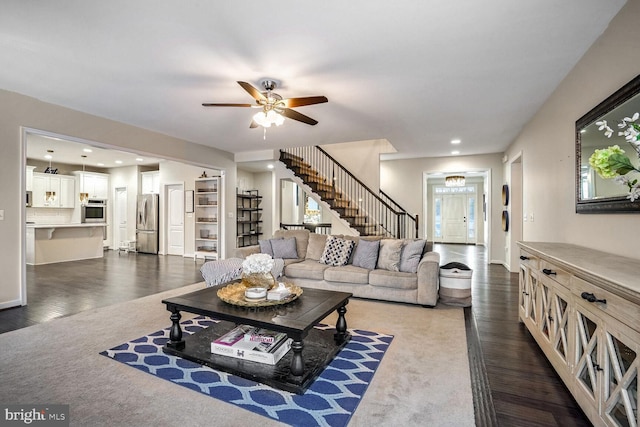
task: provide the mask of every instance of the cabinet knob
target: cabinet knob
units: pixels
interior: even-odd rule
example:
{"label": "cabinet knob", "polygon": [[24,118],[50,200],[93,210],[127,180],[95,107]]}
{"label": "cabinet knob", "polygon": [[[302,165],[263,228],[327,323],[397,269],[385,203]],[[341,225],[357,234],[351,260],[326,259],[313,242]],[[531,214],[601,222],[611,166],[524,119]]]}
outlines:
{"label": "cabinet knob", "polygon": [[606,299],[597,299],[595,295],[593,293],[583,292],[581,293],[581,297],[591,303],[597,302],[601,303],[606,304]]}
{"label": "cabinet knob", "polygon": [[519,260],[529,260],[530,258],[523,255],[522,254],[519,258],[521,259]]}
{"label": "cabinet knob", "polygon": [[547,275],[556,275],[556,272],[552,270],[548,269],[543,269],[542,272]]}

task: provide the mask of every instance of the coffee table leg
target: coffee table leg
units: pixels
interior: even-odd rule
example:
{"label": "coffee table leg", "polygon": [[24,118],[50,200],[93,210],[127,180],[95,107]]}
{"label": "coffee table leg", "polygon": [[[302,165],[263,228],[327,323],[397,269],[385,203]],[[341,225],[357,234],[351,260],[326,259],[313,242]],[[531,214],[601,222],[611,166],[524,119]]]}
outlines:
{"label": "coffee table leg", "polygon": [[338,315],[336,326],[336,333],[334,336],[336,342],[341,344],[344,340],[346,335],[347,329],[347,325],[345,315],[346,311],[347,313],[346,305],[348,302],[347,300],[342,306],[337,309]]}
{"label": "coffee table leg", "polygon": [[291,364],[290,371],[292,375],[299,376],[304,373],[304,367],[305,367],[302,355],[302,351],[304,346],[303,342],[300,338],[299,342],[296,337],[290,346],[293,352]]}
{"label": "coffee table leg", "polygon": [[180,321],[181,317],[179,310],[175,307],[171,307],[170,309],[172,313],[170,317],[172,324],[169,336],[170,340],[167,344],[167,346],[175,349],[180,350],[184,349],[186,343],[182,339],[182,332],[179,321]]}

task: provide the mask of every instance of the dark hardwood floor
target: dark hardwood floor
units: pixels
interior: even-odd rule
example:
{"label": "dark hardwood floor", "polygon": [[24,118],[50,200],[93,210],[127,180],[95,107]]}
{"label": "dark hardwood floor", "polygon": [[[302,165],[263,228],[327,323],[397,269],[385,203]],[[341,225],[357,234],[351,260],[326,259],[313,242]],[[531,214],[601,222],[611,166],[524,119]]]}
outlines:
{"label": "dark hardwood floor", "polygon": [[[436,244],[433,249],[441,254],[441,265],[455,261],[464,263],[473,269],[472,282],[472,304],[471,313],[477,326],[484,366],[498,426],[539,426],[549,427],[592,426],[560,379],[529,332],[518,320],[518,273],[509,273],[503,266],[487,264],[485,247],[464,245]],[[477,420],[478,425],[486,424]]]}
{"label": "dark hardwood floor", "polygon": [[[477,421],[479,425],[520,426],[587,426],[591,425],[560,380],[527,330],[517,319],[518,275],[507,272],[503,266],[487,264],[485,248],[476,246],[435,244],[434,249],[441,253],[441,264],[455,261],[464,263],[473,269],[472,284],[473,303],[470,313],[479,333],[480,350],[488,384],[489,400],[495,410],[495,417]],[[192,259],[173,256],[158,256],[143,254],[120,254],[107,250],[104,258],[100,259],[27,267],[27,284],[28,306],[0,310],[0,333],[29,326],[83,311],[137,298],[201,281],[200,262],[194,263]]]}
{"label": "dark hardwood floor", "polygon": [[33,325],[87,310],[138,298],[202,281],[200,270],[202,261],[194,263],[193,259],[176,256],[159,256],[147,254],[123,253],[116,251],[106,251],[103,258],[35,266],[27,266],[27,306],[0,310],[0,333]]}

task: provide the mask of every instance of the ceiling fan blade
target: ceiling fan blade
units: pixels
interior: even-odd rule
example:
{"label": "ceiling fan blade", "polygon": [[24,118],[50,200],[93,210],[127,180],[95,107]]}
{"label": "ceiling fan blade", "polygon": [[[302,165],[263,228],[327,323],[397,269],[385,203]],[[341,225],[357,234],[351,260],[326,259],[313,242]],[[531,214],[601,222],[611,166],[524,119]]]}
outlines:
{"label": "ceiling fan blade", "polygon": [[255,99],[258,101],[266,101],[266,97],[256,88],[250,84],[246,82],[238,81],[237,83],[244,89]]}
{"label": "ceiling fan blade", "polygon": [[311,125],[316,125],[318,122],[315,120],[294,110],[288,108],[284,108],[281,113],[282,115],[291,119],[305,123]]}
{"label": "ceiling fan blade", "polygon": [[259,127],[258,123],[257,123],[253,120],[252,120],[249,127],[253,129],[254,128],[255,128]]}
{"label": "ceiling fan blade", "polygon": [[324,96],[312,96],[310,97],[305,97],[291,98],[283,100],[285,107],[291,108],[328,102],[328,99]]}
{"label": "ceiling fan blade", "polygon": [[202,105],[206,107],[251,107],[254,105],[252,104],[247,104],[227,103],[203,103]]}

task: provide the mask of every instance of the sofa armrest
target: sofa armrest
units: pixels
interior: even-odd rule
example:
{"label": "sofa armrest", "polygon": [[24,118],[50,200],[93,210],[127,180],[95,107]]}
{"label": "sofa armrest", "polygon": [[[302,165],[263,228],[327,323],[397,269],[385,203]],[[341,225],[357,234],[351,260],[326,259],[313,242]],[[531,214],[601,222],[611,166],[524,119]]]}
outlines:
{"label": "sofa armrest", "polygon": [[434,306],[437,304],[439,293],[439,274],[440,254],[437,252],[427,252],[422,258],[418,266],[417,272],[418,292],[417,302],[422,305],[429,306]]}
{"label": "sofa armrest", "polygon": [[234,257],[244,259],[248,256],[254,254],[260,253],[260,246],[258,245],[251,245],[253,246],[249,246],[238,248],[236,248],[234,253]]}

